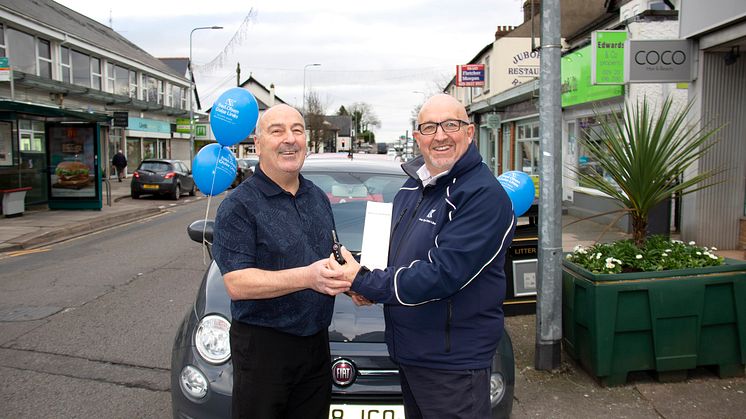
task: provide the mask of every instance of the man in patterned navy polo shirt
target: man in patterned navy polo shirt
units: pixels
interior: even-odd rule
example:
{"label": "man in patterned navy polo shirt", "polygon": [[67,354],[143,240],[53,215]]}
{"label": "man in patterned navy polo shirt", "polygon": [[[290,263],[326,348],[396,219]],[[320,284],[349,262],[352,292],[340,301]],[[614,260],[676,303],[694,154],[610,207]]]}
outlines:
{"label": "man in patterned navy polo shirt", "polygon": [[332,316],[334,295],[349,290],[349,283],[327,267],[327,259],[331,252],[334,223],[330,203],[324,192],[299,174],[306,155],[305,121],[298,111],[287,105],[277,105],[267,110],[258,123],[256,144],[259,162],[254,175],[239,185],[221,205],[216,216],[213,250],[231,300],[232,322],[230,336],[234,374],[233,381],[232,414],[233,418],[327,418],[331,396],[331,371],[327,330]]}

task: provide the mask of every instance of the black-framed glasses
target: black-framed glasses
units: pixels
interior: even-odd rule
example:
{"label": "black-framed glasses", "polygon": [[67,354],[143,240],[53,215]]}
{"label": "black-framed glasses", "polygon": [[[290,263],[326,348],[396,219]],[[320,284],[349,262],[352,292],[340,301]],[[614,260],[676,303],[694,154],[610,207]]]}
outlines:
{"label": "black-framed glasses", "polygon": [[469,125],[469,122],[455,119],[451,119],[440,122],[426,122],[418,125],[418,131],[424,135],[432,135],[436,133],[439,125],[444,132],[455,132],[459,130],[464,125]]}

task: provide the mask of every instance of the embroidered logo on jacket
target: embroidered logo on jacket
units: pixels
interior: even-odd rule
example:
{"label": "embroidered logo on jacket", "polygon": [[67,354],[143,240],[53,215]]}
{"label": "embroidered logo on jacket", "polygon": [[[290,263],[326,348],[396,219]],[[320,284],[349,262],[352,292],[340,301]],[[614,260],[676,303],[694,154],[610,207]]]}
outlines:
{"label": "embroidered logo on jacket", "polygon": [[419,221],[431,224],[435,226],[438,224],[432,220],[432,217],[433,215],[436,211],[436,209],[431,209],[428,213],[426,217],[427,218],[420,218],[418,219]]}

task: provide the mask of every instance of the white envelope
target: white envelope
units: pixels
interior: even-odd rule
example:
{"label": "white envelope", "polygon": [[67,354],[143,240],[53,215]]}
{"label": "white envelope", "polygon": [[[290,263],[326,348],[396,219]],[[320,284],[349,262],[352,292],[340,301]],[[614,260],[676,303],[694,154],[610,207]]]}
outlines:
{"label": "white envelope", "polygon": [[367,203],[361,253],[361,264],[365,266],[369,269],[385,269],[388,265],[388,257],[389,243],[392,214],[392,203],[385,203],[368,201]]}

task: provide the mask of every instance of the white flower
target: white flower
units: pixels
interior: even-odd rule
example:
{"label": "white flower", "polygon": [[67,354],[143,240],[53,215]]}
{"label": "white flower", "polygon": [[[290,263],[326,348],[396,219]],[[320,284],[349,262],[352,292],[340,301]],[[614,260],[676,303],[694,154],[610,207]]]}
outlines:
{"label": "white flower", "polygon": [[696,255],[701,256],[702,254],[702,252],[698,251],[697,250]]}
{"label": "white flower", "polygon": [[607,262],[605,266],[609,269],[612,269],[616,266],[613,263],[609,262]]}
{"label": "white flower", "polygon": [[602,256],[602,254],[601,253],[597,253],[596,255],[596,259],[599,260]]}
{"label": "white flower", "polygon": [[605,259],[605,262],[609,263],[614,261],[615,259],[613,257],[609,257]]}
{"label": "white flower", "polygon": [[566,256],[566,260],[567,258],[568,260],[572,258],[572,254],[568,253]]}
{"label": "white flower", "polygon": [[706,250],[703,254],[706,256],[711,256],[711,254],[707,251]]}
{"label": "white flower", "polygon": [[709,254],[709,257],[712,259],[718,259],[718,257],[717,256],[713,254]]}
{"label": "white flower", "polygon": [[573,252],[578,252],[584,248],[579,244],[577,245],[573,248]]}
{"label": "white flower", "polygon": [[690,241],[688,244],[691,246],[695,246],[696,245],[695,241]]}
{"label": "white flower", "polygon": [[666,257],[669,255],[666,253],[661,254],[662,257]]}
{"label": "white flower", "polygon": [[640,254],[638,254],[634,257],[637,259],[638,259],[638,260],[643,258],[644,257]]}
{"label": "white flower", "polygon": [[667,253],[671,253],[672,251],[672,249],[665,249],[666,254]]}
{"label": "white flower", "polygon": [[717,251],[717,248],[713,246],[713,247],[710,248],[710,250],[715,251]]}

